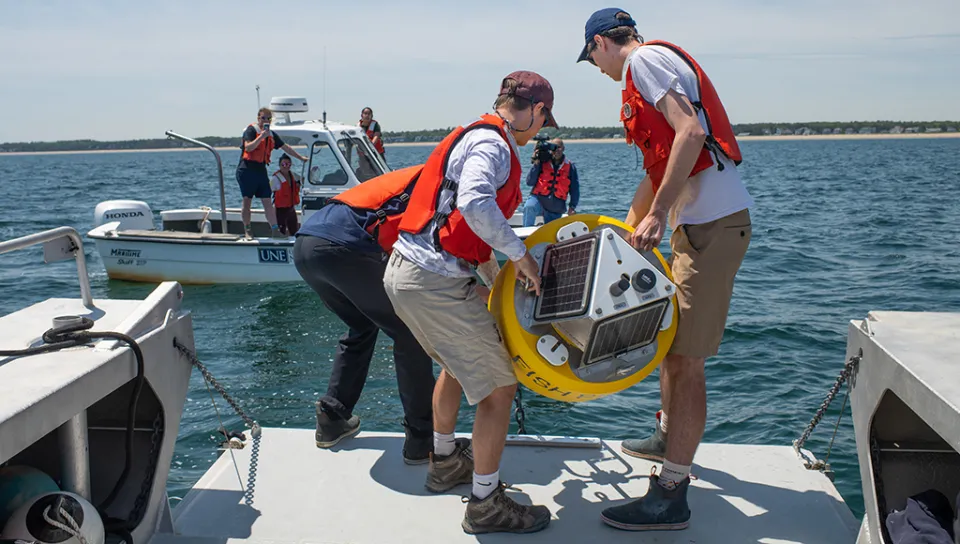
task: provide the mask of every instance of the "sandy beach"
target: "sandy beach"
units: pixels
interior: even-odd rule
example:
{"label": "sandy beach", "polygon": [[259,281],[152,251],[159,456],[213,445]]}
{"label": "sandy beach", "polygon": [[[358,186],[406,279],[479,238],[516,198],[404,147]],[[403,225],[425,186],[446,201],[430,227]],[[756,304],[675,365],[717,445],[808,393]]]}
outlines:
{"label": "sandy beach", "polygon": [[[801,136],[795,135],[775,136],[755,135],[738,137],[738,141],[794,141],[805,140],[809,141],[830,140],[864,140],[887,139],[953,139],[960,138],[960,132],[947,133],[889,134],[865,134],[813,135]],[[115,150],[85,150],[63,151],[21,152],[0,152],[0,156],[60,155],[108,153],[170,152],[194,152],[207,150],[197,147],[185,148],[131,149]],[[624,143],[624,139],[567,139],[564,143],[587,144]],[[415,147],[434,146],[439,142],[405,142],[401,143],[386,143],[385,148],[398,147]],[[237,147],[217,147],[217,151],[235,151]]]}

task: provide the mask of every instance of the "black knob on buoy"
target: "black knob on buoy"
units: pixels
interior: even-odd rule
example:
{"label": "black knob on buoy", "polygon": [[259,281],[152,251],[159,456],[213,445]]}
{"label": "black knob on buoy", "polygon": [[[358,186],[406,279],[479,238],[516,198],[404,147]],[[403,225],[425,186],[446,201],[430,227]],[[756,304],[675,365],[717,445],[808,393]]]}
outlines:
{"label": "black knob on buoy", "polygon": [[644,293],[653,289],[656,284],[656,277],[651,269],[643,269],[636,272],[633,276],[632,280],[633,288],[639,292]]}
{"label": "black knob on buoy", "polygon": [[616,297],[622,295],[628,288],[629,290],[631,284],[629,278],[626,274],[623,274],[620,280],[610,286],[610,291],[611,295]]}

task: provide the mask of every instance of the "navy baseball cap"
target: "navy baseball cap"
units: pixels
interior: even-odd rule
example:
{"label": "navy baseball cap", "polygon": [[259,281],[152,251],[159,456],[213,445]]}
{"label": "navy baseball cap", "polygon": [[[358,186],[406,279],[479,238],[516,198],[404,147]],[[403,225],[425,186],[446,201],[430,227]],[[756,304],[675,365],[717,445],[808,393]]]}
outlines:
{"label": "navy baseball cap", "polygon": [[[624,26],[632,27],[636,27],[636,22],[628,12],[618,8],[604,8],[593,13],[585,24],[585,44],[576,62],[587,60],[589,47],[595,36],[612,29]],[[627,18],[622,20],[617,18],[618,13],[626,14]]]}

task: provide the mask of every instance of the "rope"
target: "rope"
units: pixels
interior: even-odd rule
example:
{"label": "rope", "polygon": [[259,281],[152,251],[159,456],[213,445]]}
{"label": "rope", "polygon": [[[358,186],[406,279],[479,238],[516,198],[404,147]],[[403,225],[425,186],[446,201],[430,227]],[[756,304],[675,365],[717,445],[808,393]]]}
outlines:
{"label": "rope", "polygon": [[58,512],[61,517],[66,520],[69,526],[51,518],[49,513],[53,505],[48,505],[44,510],[42,514],[44,520],[52,526],[64,531],[76,538],[83,544],[88,544],[86,540],[81,534],[80,527],[74,519],[62,506],[58,508]]}

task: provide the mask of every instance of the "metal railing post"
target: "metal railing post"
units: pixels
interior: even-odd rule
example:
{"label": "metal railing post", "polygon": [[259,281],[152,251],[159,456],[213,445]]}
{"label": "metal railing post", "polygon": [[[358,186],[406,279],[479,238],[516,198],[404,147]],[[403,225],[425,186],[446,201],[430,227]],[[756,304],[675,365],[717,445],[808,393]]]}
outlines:
{"label": "metal railing post", "polygon": [[169,130],[164,133],[169,137],[185,141],[204,148],[213,153],[216,159],[218,168],[219,183],[221,210],[221,228],[223,234],[227,234],[227,220],[222,163],[219,153],[211,146],[202,142],[179,134]]}

